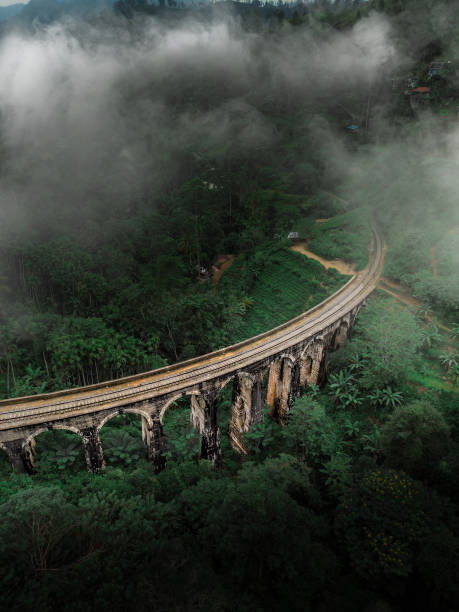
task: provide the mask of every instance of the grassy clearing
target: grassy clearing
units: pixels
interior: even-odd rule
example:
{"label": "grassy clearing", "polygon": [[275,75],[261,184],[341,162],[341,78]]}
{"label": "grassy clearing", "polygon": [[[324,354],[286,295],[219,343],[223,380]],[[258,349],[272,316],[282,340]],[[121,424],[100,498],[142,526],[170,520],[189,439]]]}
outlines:
{"label": "grassy clearing", "polygon": [[254,256],[244,256],[238,259],[232,267],[223,274],[221,284],[223,291],[239,286],[248,296],[247,307],[231,339],[236,342],[266,331],[285,322],[315,305],[337,290],[349,278],[332,269],[327,271],[322,265],[284,247],[280,247],[265,252],[262,260],[259,253]]}
{"label": "grassy clearing", "polygon": [[409,378],[409,381],[417,383],[427,388],[437,390],[443,390],[443,391],[459,393],[459,386],[457,383],[454,385],[443,380],[442,377],[431,375],[424,376],[418,373],[412,373]]}
{"label": "grassy clearing", "polygon": [[[427,332],[429,328],[437,329],[431,338],[432,344],[428,349],[424,348],[423,352],[419,355],[416,370],[411,372],[407,379],[408,383],[414,383],[428,389],[439,391],[459,393],[459,382],[441,366],[441,355],[459,349],[458,342],[453,337],[445,326],[436,318],[433,321],[422,316],[420,310],[421,306],[416,304],[415,300],[411,301],[411,296],[402,296],[402,299],[396,299],[396,293],[389,297],[385,294],[387,299],[401,301],[412,314],[416,314],[422,318],[424,327],[426,331],[426,340],[429,335]],[[378,289],[379,294],[382,289]]]}
{"label": "grassy clearing", "polygon": [[299,232],[302,238],[308,240],[308,248],[313,252],[327,259],[341,259],[355,264],[358,269],[362,269],[368,264],[368,246],[371,234],[371,228],[368,213],[365,209],[359,208],[348,212],[337,215],[327,221],[319,224],[312,219],[306,219],[300,223]]}

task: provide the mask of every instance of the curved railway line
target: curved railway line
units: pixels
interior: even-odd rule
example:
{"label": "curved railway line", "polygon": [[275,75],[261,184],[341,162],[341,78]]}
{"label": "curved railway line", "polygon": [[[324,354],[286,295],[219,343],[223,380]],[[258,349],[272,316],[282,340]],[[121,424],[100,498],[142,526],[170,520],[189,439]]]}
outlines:
{"label": "curved railway line", "polygon": [[[150,426],[154,418],[152,410],[142,411],[134,407],[147,403],[154,404],[163,403],[159,412],[161,420],[167,405],[182,395],[203,395],[212,385],[220,390],[227,381],[238,375],[252,373],[263,364],[264,369],[290,355],[292,363],[301,361],[298,355],[305,354],[305,348],[326,337],[325,349],[332,348],[330,339],[334,332],[333,343],[342,323],[346,323],[346,330],[350,327],[359,309],[376,286],[381,275],[384,257],[384,246],[380,236],[374,228],[368,266],[353,276],[344,286],[315,307],[275,328],[239,343],[199,357],[155,370],[94,385],[51,393],[10,399],[0,401],[0,443],[4,448],[15,439],[21,439],[23,445],[29,432],[54,427],[77,430],[70,425],[72,419],[85,418],[99,419],[111,409],[136,411],[145,416]],[[202,433],[205,428],[205,417],[195,417],[194,424],[200,427]],[[240,425],[240,431],[246,431],[250,425],[250,418]],[[198,410],[207,411],[204,404]],[[279,399],[282,393],[279,389]]]}

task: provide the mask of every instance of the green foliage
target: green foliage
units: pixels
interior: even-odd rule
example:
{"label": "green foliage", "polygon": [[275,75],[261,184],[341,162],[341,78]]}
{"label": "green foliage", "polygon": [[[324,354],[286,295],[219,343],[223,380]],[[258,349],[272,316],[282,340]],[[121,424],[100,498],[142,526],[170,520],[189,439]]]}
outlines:
{"label": "green foliage", "polygon": [[352,373],[341,370],[336,374],[331,374],[329,378],[329,384],[330,394],[334,400],[337,403],[344,408],[351,406],[355,407],[361,404],[363,400],[359,395],[359,391],[356,385],[355,379]]}
{"label": "green foliage", "polygon": [[[36,476],[14,476],[5,457],[0,487],[0,582],[3,606],[11,610],[186,610],[290,610],[294,611],[363,610],[380,595],[395,608],[423,607],[444,612],[457,608],[457,565],[458,435],[457,400],[446,381],[436,381],[442,390],[425,392],[423,403],[415,402],[418,389],[405,383],[432,375],[427,358],[443,364],[451,381],[455,375],[456,348],[445,354],[439,325],[380,300],[361,313],[354,338],[333,359],[338,366],[324,393],[315,386],[293,405],[284,429],[268,418],[243,436],[250,453],[243,461],[233,456],[217,474],[208,461],[198,461],[200,437],[189,425],[189,406],[179,402],[165,414],[167,468],[157,476],[145,458],[139,419],[122,414],[106,424],[100,433],[108,467],[100,476],[85,473],[80,439],[59,430],[37,437]],[[327,259],[344,258],[362,268],[368,260],[369,215],[319,188],[340,189],[331,170],[320,121],[337,126],[336,110],[309,108],[302,95],[282,95],[282,101],[265,97],[257,109],[256,92],[250,92],[250,103],[272,136],[248,153],[247,113],[235,109],[234,134],[223,142],[178,142],[152,174],[162,175],[144,198],[102,207],[89,198],[72,213],[70,202],[55,217],[40,210],[44,232],[38,239],[28,232],[1,243],[0,394],[11,397],[91,383],[189,358],[272,328],[319,302],[338,288],[346,279],[288,250],[287,232],[298,230],[311,249]],[[350,172],[353,202],[371,202],[390,242],[385,273],[402,280],[428,308],[457,321],[457,236],[444,230],[451,225],[451,201],[430,176],[455,171],[446,159],[427,167],[413,151],[396,172],[371,171],[372,190],[367,187],[365,158],[372,159],[372,132]],[[334,7],[324,0],[312,20],[291,14],[293,9],[261,7],[280,23],[282,10],[297,28],[316,28],[310,36],[332,35],[329,26],[345,29],[375,8],[393,15],[421,0],[378,0],[364,4],[344,0]],[[171,92],[165,104],[174,109],[185,107],[201,131],[200,111],[229,106],[229,90],[218,76],[211,82],[199,68]],[[219,255],[231,253],[238,257],[217,284],[198,276],[196,266],[210,269]],[[447,502],[403,473],[376,467],[383,463],[423,478],[452,501]],[[332,107],[350,104],[361,115],[360,86],[346,98],[333,93]],[[451,91],[448,80],[431,79],[437,109]],[[229,387],[219,413],[223,443],[231,395]],[[155,12],[139,0],[118,3],[118,8]],[[244,23],[259,21],[256,5],[244,5]],[[438,275],[432,274],[432,246],[436,249]],[[71,227],[64,236],[63,218],[72,219]],[[385,145],[375,132],[375,152]],[[331,529],[334,517],[342,550]],[[318,225],[316,217],[332,218]]]}
{"label": "green foliage", "polygon": [[287,424],[282,432],[286,448],[297,456],[302,457],[304,461],[311,465],[319,465],[328,458],[330,458],[342,449],[342,436],[335,422],[327,415],[324,407],[306,396],[296,400],[293,409],[289,412]]}
{"label": "green foliage", "polygon": [[330,460],[324,463],[323,467],[320,471],[324,474],[326,478],[325,483],[336,497],[346,491],[352,481],[352,458],[341,451],[339,451],[331,456]]}
{"label": "green foliage", "polygon": [[51,570],[76,559],[80,552],[78,534],[79,519],[75,506],[68,503],[62,490],[56,487],[35,487],[21,490],[9,497],[7,501],[0,506],[0,540],[2,544],[0,559],[3,588],[9,588],[20,583],[28,576],[38,571]]}
{"label": "green foliage", "polygon": [[344,278],[332,269],[327,270],[318,263],[288,249],[274,245],[252,256],[241,257],[225,272],[221,280],[221,290],[233,294],[237,291],[250,297],[250,301],[245,301],[246,307],[240,316],[238,324],[234,325],[230,339],[235,342],[263,332],[283,323],[313,306],[338,289]]}
{"label": "green foliage", "polygon": [[448,450],[450,430],[441,413],[429,403],[422,400],[418,400],[405,406],[398,407],[389,418],[383,429],[381,440],[381,445],[386,457],[387,464],[398,469],[403,469],[417,476],[427,476],[430,470],[436,467],[441,458],[445,456]]}
{"label": "green foliage", "polygon": [[105,433],[101,438],[103,444],[104,454],[108,461],[114,465],[129,465],[137,461],[145,455],[145,447],[140,437],[135,437],[123,430],[112,430]]}
{"label": "green foliage", "polygon": [[166,437],[167,445],[166,455],[167,461],[182,462],[186,462],[198,459],[201,448],[201,437],[198,431],[190,425],[190,409],[186,402],[179,401],[170,406],[165,416],[164,423],[164,433]]}
{"label": "green foliage", "polygon": [[81,438],[76,434],[60,430],[56,430],[41,433],[36,439],[36,456],[34,461],[36,468],[42,472],[52,472],[56,470],[70,470],[74,472],[86,468],[85,463]]}
{"label": "green foliage", "polygon": [[364,268],[368,262],[368,245],[371,234],[370,225],[367,213],[364,209],[361,208],[337,215],[323,223],[309,223],[304,229],[305,237],[309,238],[308,247],[311,251],[328,259],[343,259],[355,264],[358,270]]}
{"label": "green foliage", "polygon": [[282,429],[268,414],[269,410],[265,408],[264,422],[251,427],[249,431],[243,434],[243,443],[247,450],[250,456],[256,456],[260,459],[265,457],[267,453],[271,454],[280,448],[282,437]]}
{"label": "green foliage", "polygon": [[403,401],[403,393],[394,390],[389,386],[382,389],[376,389],[373,393],[368,396],[371,402],[377,406],[393,409],[401,405]]}
{"label": "green foliage", "polygon": [[459,353],[446,352],[448,353],[442,353],[439,357],[441,363],[444,368],[448,371],[456,369],[459,363]]}
{"label": "green foliage", "polygon": [[[347,355],[359,354],[363,360],[364,368],[359,378],[359,384],[366,389],[390,388],[392,393],[392,385],[396,387],[405,380],[415,366],[418,352],[422,345],[423,339],[422,329],[417,323],[414,316],[403,307],[385,299],[372,302],[370,307],[360,315],[355,335],[345,348]],[[388,397],[388,391],[384,394]]]}
{"label": "green foliage", "polygon": [[393,575],[406,576],[411,572],[416,555],[416,545],[420,543],[428,531],[428,521],[422,508],[423,492],[419,484],[402,472],[391,470],[377,470],[366,474],[356,483],[351,492],[346,494],[338,508],[335,526],[339,538],[344,542],[356,571],[363,577],[380,578]]}
{"label": "green foliage", "polygon": [[[156,365],[150,354],[157,347],[158,341],[157,337],[152,337],[146,342],[142,342],[123,333],[118,333],[107,327],[101,319],[95,318],[90,319],[72,318],[68,317],[62,320],[61,326],[51,332],[46,348],[50,353],[50,367],[56,373],[70,378],[76,371],[80,382],[94,382],[93,376],[96,372],[96,380],[110,378],[144,369],[150,369],[149,365]],[[92,377],[87,381],[86,376]]]}

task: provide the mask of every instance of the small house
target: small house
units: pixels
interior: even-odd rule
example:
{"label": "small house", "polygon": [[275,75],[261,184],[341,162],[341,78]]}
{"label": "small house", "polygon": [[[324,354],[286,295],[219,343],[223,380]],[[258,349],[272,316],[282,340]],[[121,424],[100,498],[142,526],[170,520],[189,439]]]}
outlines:
{"label": "small house", "polygon": [[412,89],[408,92],[410,97],[410,105],[414,113],[415,112],[424,106],[427,106],[430,102],[430,95],[431,91],[429,87],[421,86]]}
{"label": "small house", "polygon": [[196,264],[195,269],[198,274],[198,279],[201,280],[207,280],[210,278],[210,274],[208,269],[203,266],[197,265]]}
{"label": "small house", "polygon": [[447,67],[451,64],[451,61],[438,61],[430,64],[427,73],[429,79],[434,76],[441,73],[442,70]]}
{"label": "small house", "polygon": [[413,89],[411,89],[410,94],[421,94],[425,95],[426,94],[430,94],[431,90],[429,87],[421,86]]}

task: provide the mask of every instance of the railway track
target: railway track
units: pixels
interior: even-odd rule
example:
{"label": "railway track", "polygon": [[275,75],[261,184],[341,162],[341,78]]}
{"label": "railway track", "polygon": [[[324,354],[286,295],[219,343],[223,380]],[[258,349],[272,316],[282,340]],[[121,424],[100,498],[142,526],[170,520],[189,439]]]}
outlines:
{"label": "railway track", "polygon": [[353,276],[341,289],[310,310],[269,331],[239,343],[196,358],[152,371],[89,386],[46,394],[17,398],[0,401],[0,430],[59,419],[96,412],[112,406],[119,406],[183,391],[213,379],[224,378],[278,354],[307,339],[319,336],[362,303],[375,288],[381,275],[384,256],[384,246],[378,233],[374,228],[368,267]]}

